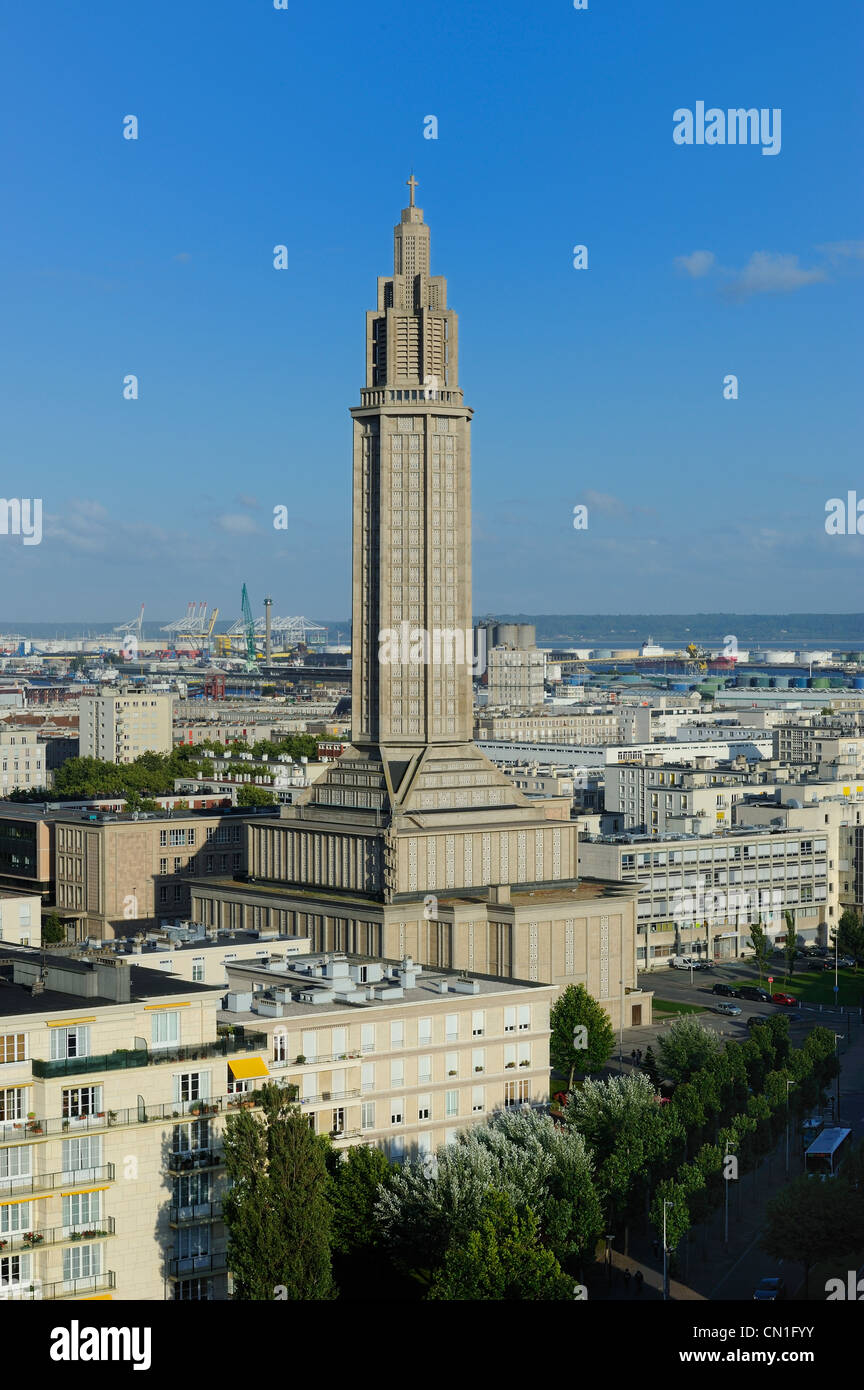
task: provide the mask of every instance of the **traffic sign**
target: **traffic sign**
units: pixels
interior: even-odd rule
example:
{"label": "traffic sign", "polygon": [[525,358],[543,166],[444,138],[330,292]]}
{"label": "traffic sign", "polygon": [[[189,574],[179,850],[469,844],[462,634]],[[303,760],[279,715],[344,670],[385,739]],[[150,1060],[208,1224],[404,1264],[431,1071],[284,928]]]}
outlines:
{"label": "traffic sign", "polygon": [[774,978],[773,976],[769,976],[768,978],[767,976],[767,981],[770,985],[774,982]]}

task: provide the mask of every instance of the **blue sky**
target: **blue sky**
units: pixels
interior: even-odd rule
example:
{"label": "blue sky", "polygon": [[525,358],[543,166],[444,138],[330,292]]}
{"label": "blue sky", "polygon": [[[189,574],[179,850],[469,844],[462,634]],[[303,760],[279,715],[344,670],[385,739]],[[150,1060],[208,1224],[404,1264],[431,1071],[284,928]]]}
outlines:
{"label": "blue sky", "polygon": [[[6,24],[0,103],[4,131],[2,248],[4,494],[43,498],[44,540],[37,547],[0,535],[0,618],[15,619],[131,618],[142,601],[148,618],[173,618],[201,598],[235,618],[244,580],[256,606],[272,591],[276,613],[335,617],[350,612],[350,416],[364,378],[364,312],[375,305],[375,278],[392,268],[392,236],[412,164],[432,238],[433,273],[445,274],[460,321],[461,383],[473,408],[474,612],[860,611],[864,537],[825,535],[825,501],[864,488],[860,379],[864,239],[860,179],[862,17],[848,1],[823,10],[797,0],[731,0],[722,7],[593,0],[580,12],[567,0],[441,0],[433,7],[381,0],[273,7],[272,0],[150,0],[142,7],[91,0],[83,7],[51,1],[17,11]],[[782,109],[782,150],[675,145],[672,111],[705,105]],[[573,531],[574,504],[589,505],[588,531]],[[139,376],[139,400],[122,399],[125,374]],[[573,270],[573,245],[588,245],[589,269]],[[289,269],[273,270],[273,246],[288,245]],[[739,376],[739,400],[722,399],[726,374]],[[138,141],[121,138],[126,114],[139,117]],[[272,529],[275,505],[288,506],[289,531]],[[438,140],[422,138],[426,115],[438,116]]]}

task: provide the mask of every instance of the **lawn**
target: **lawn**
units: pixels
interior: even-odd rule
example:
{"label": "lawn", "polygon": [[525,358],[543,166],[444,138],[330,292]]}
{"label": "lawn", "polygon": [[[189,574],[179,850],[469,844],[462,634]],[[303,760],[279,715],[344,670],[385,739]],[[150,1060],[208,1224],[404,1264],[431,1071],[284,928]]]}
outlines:
{"label": "lawn", "polygon": [[655,998],[652,1007],[653,1016],[659,1016],[679,1014],[699,1013],[704,1011],[705,1006],[692,1004],[680,1001],[670,1001]]}
{"label": "lawn", "polygon": [[[788,992],[803,1002],[829,1004],[834,1003],[834,972],[809,969],[804,961],[796,961],[796,968],[792,976],[787,978],[784,963],[771,966],[768,972],[774,976],[774,984],[764,986],[773,992]],[[857,974],[850,968],[843,968],[838,971],[839,994],[838,999],[841,1005],[861,1006],[864,995],[864,971],[859,970]]]}

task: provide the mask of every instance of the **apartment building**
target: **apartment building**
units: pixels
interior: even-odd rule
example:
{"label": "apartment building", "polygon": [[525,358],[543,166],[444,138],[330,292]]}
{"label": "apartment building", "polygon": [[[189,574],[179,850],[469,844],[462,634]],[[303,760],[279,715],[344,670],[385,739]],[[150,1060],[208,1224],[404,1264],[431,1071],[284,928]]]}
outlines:
{"label": "apartment building", "polygon": [[173,746],[172,716],[173,698],[171,694],[151,692],[124,684],[114,690],[104,686],[98,695],[81,697],[79,707],[79,739],[80,755],[119,763],[130,763],[145,752],[171,753]]}
{"label": "apartment building", "polygon": [[549,1013],[555,986],[418,966],[409,956],[397,963],[365,956],[318,954],[303,957],[227,963],[230,985],[221,1021],[266,1033],[269,1070],[298,1088],[300,1101],[316,1131],[349,1143],[365,1142],[383,1148],[393,1161],[431,1154],[469,1124],[484,1121],[494,1109],[543,1103],[549,1095]]}
{"label": "apartment building", "polygon": [[109,955],[75,961],[5,946],[0,967],[0,1298],[8,1300],[195,1300],[228,1298],[224,1229],[220,1217],[225,1180],[220,1143],[227,1111],[242,1104],[240,1087],[249,1075],[267,1076],[260,1036],[216,1036],[221,991],[133,965]]}
{"label": "apartment building", "polygon": [[190,879],[239,873],[246,869],[246,818],[269,814],[266,808],[246,808],[240,812],[229,808],[211,812],[126,814],[100,813],[59,816],[56,822],[56,899],[59,912],[75,919],[75,937],[109,940],[115,935],[127,934],[133,921],[141,928],[156,925],[161,917],[190,918]]}
{"label": "apartment building", "polygon": [[41,805],[29,805],[11,802],[0,802],[0,888],[7,888],[26,893],[37,893],[45,903],[53,901],[54,889],[54,821]]}
{"label": "apartment building", "polygon": [[670,763],[649,755],[644,762],[607,766],[605,778],[605,809],[608,814],[621,815],[624,831],[640,831],[660,835],[668,832],[685,833],[732,825],[734,807],[754,784],[754,774],[742,758],[738,766],[719,767],[713,759],[700,758],[691,763]]}
{"label": "apartment building", "polygon": [[543,704],[545,689],[546,654],[534,648],[524,649],[506,646],[495,646],[490,649],[487,656],[488,704],[513,709],[532,710]]}
{"label": "apartment building", "polygon": [[37,948],[41,945],[41,897],[37,894],[20,894],[0,890],[0,943],[9,943]]}
{"label": "apartment building", "polygon": [[7,796],[11,791],[21,789],[29,790],[46,786],[49,780],[46,764],[46,751],[43,743],[38,740],[35,730],[4,727],[0,729],[0,796]]}
{"label": "apartment building", "polygon": [[126,938],[115,938],[112,948],[116,956],[128,959],[132,963],[163,971],[177,980],[186,980],[225,989],[228,984],[228,965],[238,961],[260,962],[268,959],[277,951],[283,957],[308,954],[312,948],[309,938],[280,936],[274,930],[217,931],[196,923],[179,920],[174,923]]}
{"label": "apartment building", "polygon": [[[556,743],[560,744],[601,746],[628,742],[634,724],[635,712],[624,708],[614,708],[607,705],[592,709],[571,706],[557,713],[551,713],[542,707],[529,714],[482,713],[475,721],[475,737],[478,742],[495,741],[519,743]],[[490,688],[489,704],[504,702],[493,701]]]}
{"label": "apartment building", "polygon": [[716,960],[733,959],[750,950],[748,926],[761,918],[771,939],[786,932],[784,909],[793,911],[797,936],[801,942],[822,942],[838,918],[839,861],[836,853],[829,854],[829,834],[763,824],[699,835],[579,837],[579,871],[593,877],[638,883],[636,958],[639,971],[666,966],[673,954],[694,954]]}
{"label": "apartment building", "polygon": [[853,776],[864,776],[864,732],[854,729],[846,729],[837,721],[827,724],[823,722],[810,724],[790,722],[778,725],[774,732],[774,756],[789,764],[837,765],[847,768]]}

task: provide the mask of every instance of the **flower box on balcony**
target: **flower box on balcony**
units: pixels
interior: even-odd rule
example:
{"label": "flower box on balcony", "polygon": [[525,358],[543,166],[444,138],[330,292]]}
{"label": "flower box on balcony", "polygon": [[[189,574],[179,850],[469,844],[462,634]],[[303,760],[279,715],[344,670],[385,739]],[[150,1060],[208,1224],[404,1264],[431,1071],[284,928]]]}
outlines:
{"label": "flower box on balcony", "polygon": [[506,1069],[511,1069],[517,1067],[515,1061],[511,1061],[506,1063]]}

